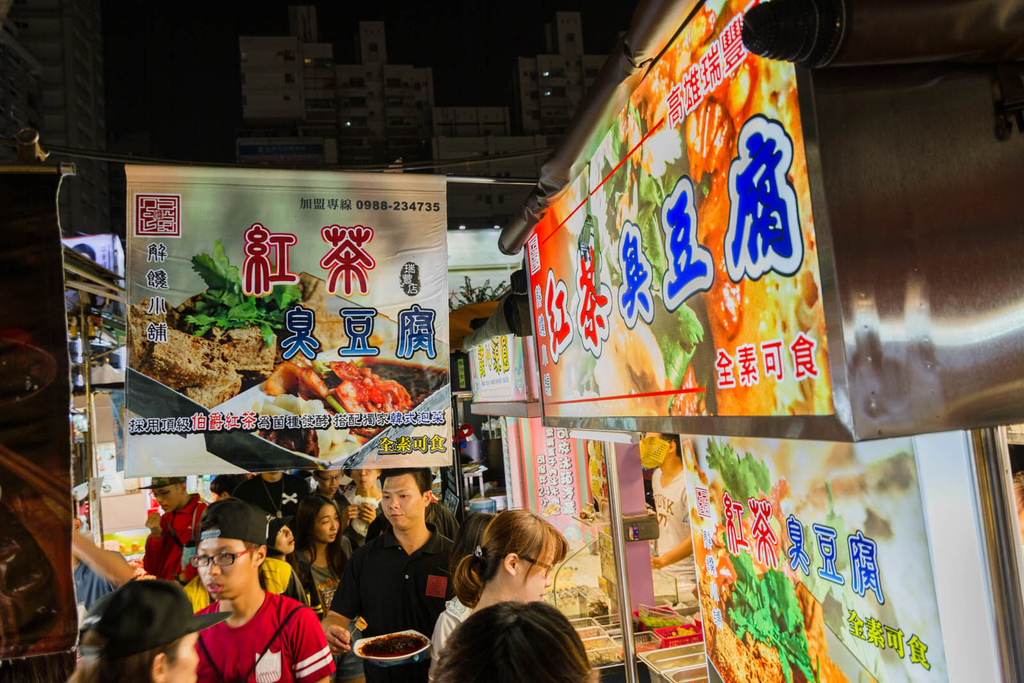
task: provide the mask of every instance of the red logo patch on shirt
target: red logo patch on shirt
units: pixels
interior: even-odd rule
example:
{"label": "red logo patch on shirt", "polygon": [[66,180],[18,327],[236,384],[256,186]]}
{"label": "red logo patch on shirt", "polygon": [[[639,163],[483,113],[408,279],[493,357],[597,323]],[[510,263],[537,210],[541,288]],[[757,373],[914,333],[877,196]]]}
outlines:
{"label": "red logo patch on shirt", "polygon": [[429,597],[445,598],[448,580],[447,577],[428,575],[425,594]]}

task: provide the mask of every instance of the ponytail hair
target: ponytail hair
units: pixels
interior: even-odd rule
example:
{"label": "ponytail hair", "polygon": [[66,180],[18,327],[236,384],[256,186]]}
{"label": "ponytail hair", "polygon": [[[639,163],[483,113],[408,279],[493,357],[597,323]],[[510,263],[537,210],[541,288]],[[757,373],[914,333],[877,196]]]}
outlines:
{"label": "ponytail hair", "polygon": [[550,523],[528,510],[507,510],[498,514],[487,526],[480,544],[458,562],[453,574],[453,588],[460,602],[471,608],[476,606],[486,584],[495,578],[508,555],[513,554],[534,565],[530,571],[542,570],[544,565],[553,566],[563,561],[568,551],[568,545],[565,539]]}

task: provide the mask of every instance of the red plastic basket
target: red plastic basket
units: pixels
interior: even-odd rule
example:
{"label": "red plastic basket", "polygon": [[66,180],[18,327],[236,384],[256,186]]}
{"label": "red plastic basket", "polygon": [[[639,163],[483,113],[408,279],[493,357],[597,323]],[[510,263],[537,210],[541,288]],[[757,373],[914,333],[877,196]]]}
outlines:
{"label": "red plastic basket", "polygon": [[[703,641],[703,634],[700,622],[697,622],[692,625],[687,625],[675,627],[666,627],[654,629],[653,632],[661,641],[660,648],[666,648],[695,643]],[[675,635],[678,630],[684,631],[684,635]]]}

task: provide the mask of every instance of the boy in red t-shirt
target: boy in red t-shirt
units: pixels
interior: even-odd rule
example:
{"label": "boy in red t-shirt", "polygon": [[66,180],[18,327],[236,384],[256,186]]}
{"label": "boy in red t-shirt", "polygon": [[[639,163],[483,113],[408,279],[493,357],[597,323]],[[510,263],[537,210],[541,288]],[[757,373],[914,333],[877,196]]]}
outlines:
{"label": "boy in red t-shirt", "polygon": [[233,614],[228,620],[203,632],[198,640],[199,662],[197,673],[199,683],[278,681],[282,683],[326,683],[336,669],[318,618],[312,610],[285,596],[268,593],[260,586],[260,566],[266,556],[267,521],[265,513],[260,509],[236,499],[226,499],[210,505],[202,517],[197,554],[192,560],[205,587],[215,601],[199,614],[229,611]]}
{"label": "boy in red t-shirt", "polygon": [[[207,505],[198,494],[187,494],[185,477],[154,477],[149,487],[164,512],[162,516],[154,512],[147,518],[146,525],[150,530],[150,535],[147,539],[143,561],[145,571],[159,578],[188,584],[196,575],[196,569],[188,563],[188,559],[193,555],[197,539],[198,521],[202,516]],[[187,553],[183,561],[183,553]]]}

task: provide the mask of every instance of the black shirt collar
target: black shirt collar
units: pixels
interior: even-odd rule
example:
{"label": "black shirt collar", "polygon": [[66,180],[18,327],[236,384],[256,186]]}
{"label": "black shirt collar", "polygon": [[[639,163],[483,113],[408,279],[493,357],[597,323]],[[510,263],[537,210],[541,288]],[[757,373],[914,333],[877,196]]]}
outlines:
{"label": "black shirt collar", "polygon": [[[442,551],[441,535],[437,532],[436,526],[430,523],[426,523],[426,527],[432,533],[426,544],[416,551],[416,553],[431,554],[435,554]],[[384,533],[384,547],[401,547],[393,531],[392,527],[388,525]]]}

